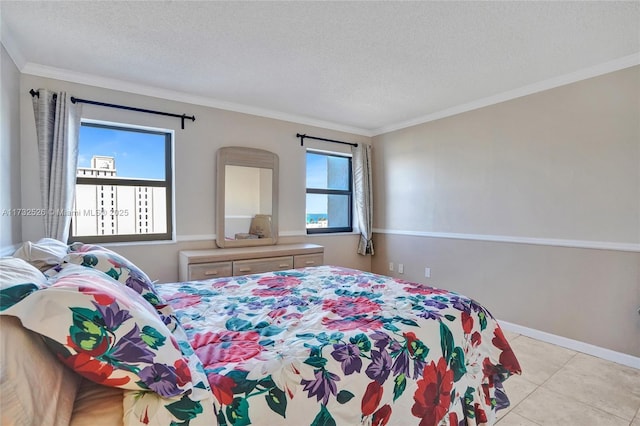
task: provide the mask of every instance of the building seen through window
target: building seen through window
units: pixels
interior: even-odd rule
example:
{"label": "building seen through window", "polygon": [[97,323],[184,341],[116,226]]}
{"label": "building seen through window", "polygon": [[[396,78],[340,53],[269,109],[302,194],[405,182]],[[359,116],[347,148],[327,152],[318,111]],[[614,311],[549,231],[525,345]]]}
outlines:
{"label": "building seen through window", "polygon": [[[171,239],[171,233],[171,137],[170,133],[107,125],[81,123],[79,157],[76,177],[76,190],[70,239],[74,241],[100,242],[133,241]],[[123,174],[118,169],[122,163]]]}

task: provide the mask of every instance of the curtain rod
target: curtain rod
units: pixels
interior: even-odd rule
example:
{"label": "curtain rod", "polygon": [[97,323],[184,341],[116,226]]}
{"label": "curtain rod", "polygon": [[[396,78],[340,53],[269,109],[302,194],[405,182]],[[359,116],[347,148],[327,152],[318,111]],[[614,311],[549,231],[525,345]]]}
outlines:
{"label": "curtain rod", "polygon": [[[83,103],[100,106],[121,109],[133,111],[153,114],[174,117],[181,119],[182,129],[184,129],[185,119],[190,119],[191,121],[195,121],[195,116],[188,116],[185,114],[180,115],[178,114],[164,112],[121,105],[106,103],[95,101],[77,98],[72,96],[70,99],[72,103]],[[31,88],[30,93],[32,97],[39,97],[39,92]]]}
{"label": "curtain rod", "polygon": [[355,147],[359,146],[358,145],[357,143],[353,143],[340,141],[336,140],[321,138],[319,137],[309,136],[305,134],[301,134],[297,133],[296,137],[300,138],[300,142],[301,146],[303,146],[305,138],[334,143],[336,143],[348,145]]}

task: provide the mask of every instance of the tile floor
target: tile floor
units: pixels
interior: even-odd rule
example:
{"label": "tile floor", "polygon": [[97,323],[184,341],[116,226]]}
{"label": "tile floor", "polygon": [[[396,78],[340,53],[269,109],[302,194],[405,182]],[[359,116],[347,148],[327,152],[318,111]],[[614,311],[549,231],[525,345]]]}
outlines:
{"label": "tile floor", "polygon": [[640,370],[628,367],[517,334],[504,331],[521,365],[523,372],[521,376],[511,376],[504,385],[512,405],[507,409],[499,411],[497,426],[640,426]]}

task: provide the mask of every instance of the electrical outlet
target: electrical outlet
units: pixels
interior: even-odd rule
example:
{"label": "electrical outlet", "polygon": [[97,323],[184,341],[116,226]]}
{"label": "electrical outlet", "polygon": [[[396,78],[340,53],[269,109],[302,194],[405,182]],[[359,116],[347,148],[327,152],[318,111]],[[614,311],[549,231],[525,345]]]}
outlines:
{"label": "electrical outlet", "polygon": [[398,264],[398,273],[403,274],[404,272],[404,265],[402,264]]}
{"label": "electrical outlet", "polygon": [[392,272],[394,271],[394,264],[395,263],[391,262],[389,264],[389,271]]}
{"label": "electrical outlet", "polygon": [[426,278],[430,278],[431,276],[431,269],[429,267],[425,267],[425,276]]}

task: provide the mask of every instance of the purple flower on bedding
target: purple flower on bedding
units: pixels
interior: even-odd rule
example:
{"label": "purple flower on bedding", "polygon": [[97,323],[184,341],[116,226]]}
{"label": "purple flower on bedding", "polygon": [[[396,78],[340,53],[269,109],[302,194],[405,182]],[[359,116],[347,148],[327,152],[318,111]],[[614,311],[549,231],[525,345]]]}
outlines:
{"label": "purple flower on bedding", "polygon": [[355,372],[361,372],[362,362],[360,355],[360,350],[357,345],[349,344],[334,344],[334,350],[331,354],[335,360],[341,363],[341,367],[345,375],[349,375]]}
{"label": "purple flower on bedding", "polygon": [[377,381],[381,385],[385,382],[389,375],[392,367],[392,361],[390,355],[385,351],[379,351],[371,350],[371,362],[365,371],[368,377],[372,379]]}
{"label": "purple flower on bedding", "polygon": [[128,310],[121,310],[118,304],[114,302],[108,305],[102,305],[92,300],[92,303],[97,309],[101,315],[104,321],[105,326],[111,331],[115,331],[121,325],[126,321],[131,318],[132,318]]}
{"label": "purple flower on bedding", "polygon": [[148,291],[152,291],[147,281],[140,272],[132,268],[129,271],[129,275],[126,280],[125,285],[126,285],[134,290],[139,293],[142,294]]}
{"label": "purple flower on bedding", "polygon": [[256,301],[247,302],[245,306],[250,311],[256,311],[262,309],[267,303],[261,300],[254,300]]}
{"label": "purple flower on bedding", "polygon": [[285,296],[274,303],[272,307],[274,309],[285,308],[291,306],[301,306],[306,305],[304,301],[298,297],[292,296]]}
{"label": "purple flower on bedding", "polygon": [[337,387],[335,382],[340,380],[339,376],[323,369],[319,369],[315,371],[315,380],[310,380],[302,379],[300,383],[304,385],[304,390],[308,392],[308,397],[316,396],[318,402],[322,399],[322,403],[326,406],[330,395],[336,395],[337,391]]}
{"label": "purple flower on bedding", "polygon": [[152,390],[161,396],[168,397],[179,395],[181,392],[177,385],[178,379],[179,379],[174,368],[166,365],[157,363],[144,368],[138,373],[143,382]]}
{"label": "purple flower on bedding", "polygon": [[153,363],[154,354],[148,347],[147,343],[144,342],[140,334],[140,330],[136,324],[129,332],[118,340],[114,346],[114,350],[110,353],[110,357],[121,362],[134,363],[142,362],[149,363]]}
{"label": "purple flower on bedding", "polygon": [[399,353],[394,362],[392,367],[394,376],[401,374],[403,374],[408,377],[409,375],[410,356],[407,350],[403,350],[399,352]]}
{"label": "purple flower on bedding", "polygon": [[375,341],[374,346],[380,350],[381,351],[385,349],[390,341],[391,341],[391,338],[386,334],[383,332],[377,331],[370,335],[371,339]]}
{"label": "purple flower on bedding", "polygon": [[394,340],[392,340],[389,346],[389,350],[390,349],[392,353],[399,352],[401,349],[402,351],[402,346],[398,341]]}
{"label": "purple flower on bedding", "polygon": [[452,307],[458,310],[462,311],[466,311],[469,309],[468,306],[468,300],[459,296],[455,295],[452,295],[449,300],[451,304]]}
{"label": "purple flower on bedding", "polygon": [[417,316],[426,319],[438,320],[442,318],[442,314],[436,311],[426,310],[423,311],[417,314]]}
{"label": "purple flower on bedding", "polygon": [[426,366],[426,362],[415,357],[414,362],[414,371],[413,378],[414,380],[420,377],[421,376],[425,366]]}
{"label": "purple flower on bedding", "polygon": [[424,300],[424,305],[431,307],[435,307],[437,309],[443,309],[447,308],[447,304],[442,302],[443,301],[433,298],[429,298]]}

